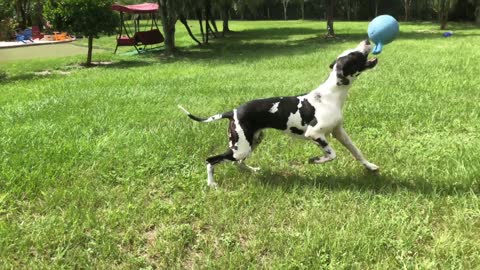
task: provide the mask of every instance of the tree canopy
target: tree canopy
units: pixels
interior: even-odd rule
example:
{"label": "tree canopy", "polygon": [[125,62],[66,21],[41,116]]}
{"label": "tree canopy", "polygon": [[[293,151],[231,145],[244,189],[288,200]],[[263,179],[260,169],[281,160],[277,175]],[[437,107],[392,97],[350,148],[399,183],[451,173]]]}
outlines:
{"label": "tree canopy", "polygon": [[92,42],[94,38],[98,38],[100,34],[113,34],[118,23],[118,19],[111,9],[112,0],[49,0],[45,3],[44,10],[44,15],[52,24],[57,30],[68,31],[72,33],[85,35],[89,40],[89,46],[87,60],[87,65],[91,64]]}

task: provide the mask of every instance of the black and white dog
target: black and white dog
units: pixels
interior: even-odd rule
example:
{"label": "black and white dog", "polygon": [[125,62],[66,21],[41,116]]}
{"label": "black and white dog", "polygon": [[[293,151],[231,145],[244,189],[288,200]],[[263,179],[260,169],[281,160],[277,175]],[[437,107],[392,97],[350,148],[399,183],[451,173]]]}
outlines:
{"label": "black and white dog", "polygon": [[343,52],[330,66],[332,71],[327,80],[317,88],[307,94],[298,96],[277,97],[254,100],[246,103],[231,111],[215,115],[208,118],[201,118],[193,115],[183,108],[179,106],[191,119],[204,123],[226,118],[230,120],[228,132],[229,136],[229,148],[225,153],[207,158],[208,185],[213,187],[217,185],[214,179],[214,165],[224,161],[233,161],[244,167],[257,170],[242,163],[263,138],[262,129],[272,128],[284,131],[289,134],[298,135],[313,141],[323,149],[324,155],[320,157],[311,158],[309,162],[320,164],[335,159],[336,154],[327,141],[326,136],[330,134],[342,143],[365,168],[371,171],[378,171],[378,166],[366,160],[359,149],[357,149],[342,126],[342,109],[347,97],[348,91],[354,81],[363,71],[373,68],[378,62],[376,58],[368,60],[368,56],[372,48],[368,40],[363,40],[356,48]]}

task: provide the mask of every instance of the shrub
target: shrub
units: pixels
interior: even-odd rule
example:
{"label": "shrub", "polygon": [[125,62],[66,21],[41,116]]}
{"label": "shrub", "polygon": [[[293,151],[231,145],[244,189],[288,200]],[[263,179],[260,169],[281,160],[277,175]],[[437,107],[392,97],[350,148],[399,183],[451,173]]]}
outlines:
{"label": "shrub", "polygon": [[8,18],[0,20],[0,40],[4,41],[13,39],[15,36],[15,29],[16,23],[14,19],[12,18]]}

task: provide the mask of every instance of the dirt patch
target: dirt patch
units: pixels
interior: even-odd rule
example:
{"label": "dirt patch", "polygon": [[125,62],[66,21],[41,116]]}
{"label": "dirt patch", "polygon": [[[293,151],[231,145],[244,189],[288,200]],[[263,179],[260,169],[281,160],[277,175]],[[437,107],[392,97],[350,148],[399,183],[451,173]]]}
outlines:
{"label": "dirt patch", "polygon": [[72,73],[68,71],[56,70],[57,71],[43,70],[45,71],[35,72],[34,71],[34,75],[39,76],[46,76],[54,74],[63,75],[68,75]]}

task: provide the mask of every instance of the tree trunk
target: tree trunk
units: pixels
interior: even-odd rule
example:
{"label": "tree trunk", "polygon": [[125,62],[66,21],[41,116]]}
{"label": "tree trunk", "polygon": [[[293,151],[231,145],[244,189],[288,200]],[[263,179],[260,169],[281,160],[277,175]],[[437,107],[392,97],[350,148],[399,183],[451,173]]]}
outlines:
{"label": "tree trunk", "polygon": [[212,25],[215,32],[214,36],[217,32],[218,34],[218,29],[216,23],[215,18],[212,16],[210,20]]}
{"label": "tree trunk", "polygon": [[327,33],[326,37],[329,38],[329,37],[333,38],[335,37],[334,26],[334,18],[335,4],[336,0],[328,0],[327,15]]}
{"label": "tree trunk", "polygon": [[229,12],[230,8],[228,7],[224,7],[223,12],[223,27],[222,36],[225,36],[225,34],[230,32],[229,25]]}
{"label": "tree trunk", "polygon": [[441,29],[446,29],[447,23],[448,23],[449,13],[449,6],[447,6],[445,12],[444,19],[443,28]]}
{"label": "tree trunk", "polygon": [[404,14],[405,16],[404,20],[407,21],[408,21],[409,17],[408,19],[410,5],[409,0],[403,0],[404,8]]}
{"label": "tree trunk", "polygon": [[21,19],[19,18],[17,18],[17,20],[21,29],[23,30],[27,25],[27,21],[25,7],[22,0],[16,0],[16,9],[17,15],[20,14]]}
{"label": "tree trunk", "polygon": [[39,0],[37,0],[36,5],[36,20],[35,24],[39,26],[40,30],[43,30],[43,1]]}
{"label": "tree trunk", "polygon": [[353,12],[353,18],[354,20],[358,20],[358,18],[359,4],[358,0],[354,0],[353,7],[352,6]]}
{"label": "tree trunk", "polygon": [[301,5],[301,12],[302,20],[305,20],[305,0],[302,0]]}
{"label": "tree trunk", "polygon": [[201,42],[196,39],[196,38],[193,34],[189,26],[186,18],[183,14],[179,16],[179,18],[181,22],[185,27],[190,37],[199,45],[201,45]]}
{"label": "tree trunk", "polygon": [[477,25],[478,23],[480,26],[480,0],[477,5],[479,6],[476,7],[475,14],[475,19],[476,17],[475,21]]}
{"label": "tree trunk", "polygon": [[86,65],[89,66],[91,65],[92,59],[93,42],[93,36],[88,36],[88,45],[87,60]]}
{"label": "tree trunk", "polygon": [[445,13],[446,11],[443,9],[442,8],[439,12],[439,16],[440,28],[441,30],[445,30],[446,28],[447,23],[447,19]]}
{"label": "tree trunk", "polygon": [[447,21],[446,20],[442,20],[441,23],[440,28],[441,30],[445,30],[446,29]]}
{"label": "tree trunk", "polygon": [[196,16],[197,16],[200,28],[200,30],[202,37],[202,42],[205,43],[205,35],[203,27],[203,17],[202,10],[198,8],[196,10]]}
{"label": "tree trunk", "polygon": [[217,36],[213,26],[212,21],[211,19],[207,20],[206,19],[207,29],[207,35],[210,32],[213,37],[213,38],[217,38]]}
{"label": "tree trunk", "polygon": [[[218,33],[218,29],[216,23],[215,16],[215,14],[214,11],[212,15],[212,11],[211,4],[210,0],[207,0],[208,3],[209,1],[208,7],[209,8],[205,11],[209,13],[208,14],[210,19],[211,26],[210,28],[212,31],[212,33],[216,38],[216,33]],[[213,32],[214,29],[215,32]]]}
{"label": "tree trunk", "polygon": [[160,5],[160,9],[162,24],[164,32],[165,38],[164,45],[165,43],[165,49],[167,54],[172,54],[175,50],[175,33],[176,13],[173,6],[173,0],[158,0]]}
{"label": "tree trunk", "polygon": [[287,4],[284,0],[283,2],[284,14],[284,20],[287,20]]}
{"label": "tree trunk", "polygon": [[205,0],[205,33],[206,33],[205,38],[205,44],[208,44],[209,38],[210,27],[209,22],[209,13],[208,11],[210,7],[210,0]]}
{"label": "tree trunk", "polygon": [[450,5],[450,4],[449,0],[444,0],[440,2],[440,5],[438,11],[440,25],[440,29],[445,31],[448,20],[448,16]]}
{"label": "tree trunk", "polygon": [[270,9],[271,8],[267,7],[267,19],[270,20]]}
{"label": "tree trunk", "polygon": [[378,15],[378,8],[379,0],[375,0],[375,17],[379,16]]}
{"label": "tree trunk", "polygon": [[32,18],[30,10],[30,0],[26,0],[23,10],[24,10],[25,22],[26,20],[26,26],[31,26],[32,24]]}
{"label": "tree trunk", "polygon": [[347,21],[350,21],[351,19],[351,15],[350,17],[351,13],[350,0],[345,0],[345,4],[347,16]]}

